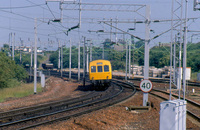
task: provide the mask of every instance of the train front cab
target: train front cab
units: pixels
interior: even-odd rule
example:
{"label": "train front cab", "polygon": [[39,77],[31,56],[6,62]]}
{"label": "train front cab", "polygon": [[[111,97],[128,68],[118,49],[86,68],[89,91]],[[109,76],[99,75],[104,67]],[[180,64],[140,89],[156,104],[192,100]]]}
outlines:
{"label": "train front cab", "polygon": [[112,70],[111,66],[110,61],[104,60],[98,60],[90,62],[90,66],[89,73],[90,81],[92,81],[93,86],[102,86],[109,85],[111,81],[112,77]]}

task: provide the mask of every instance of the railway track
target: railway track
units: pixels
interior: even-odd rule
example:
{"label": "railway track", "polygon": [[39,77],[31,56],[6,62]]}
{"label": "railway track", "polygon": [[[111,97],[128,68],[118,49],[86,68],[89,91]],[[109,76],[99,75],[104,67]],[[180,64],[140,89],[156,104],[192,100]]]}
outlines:
{"label": "railway track", "polygon": [[[148,78],[153,82],[164,83],[169,83],[170,81],[170,79],[166,78],[150,78],[152,77]],[[61,75],[60,72],[55,71],[57,70],[46,71],[47,70],[43,71],[45,75],[61,76],[59,75]],[[187,84],[191,86],[193,86],[200,87],[200,82],[197,82],[187,81]],[[123,80],[125,79],[124,76],[120,76],[114,75],[112,77],[116,79],[120,79]],[[131,77],[130,80],[127,76],[128,80],[135,81],[135,80],[138,81],[142,81],[140,80],[144,78],[139,78],[135,77],[132,79]],[[76,79],[78,78],[78,74],[73,72],[71,74],[72,78]],[[67,71],[63,71],[63,77],[69,77],[69,72]],[[83,75],[83,73],[80,73],[81,78]]]}
{"label": "railway track", "polygon": [[[170,79],[168,78],[154,78],[150,77],[149,80],[150,78],[151,82],[164,83],[170,83]],[[200,87],[200,83],[198,82],[187,81],[187,84],[191,86],[193,86]],[[132,79],[131,77],[130,80],[127,76],[128,80],[133,81],[140,81],[144,78],[139,78],[135,77]],[[113,78],[119,79],[123,79],[121,80],[125,79],[124,76],[115,76],[117,75],[113,76]]]}
{"label": "railway track", "polygon": [[95,91],[89,94],[85,95],[72,99],[65,100],[52,102],[44,104],[31,107],[22,108],[0,113],[1,119],[0,129],[26,129],[53,122],[70,119],[71,118],[77,116],[96,110],[109,106],[122,101],[126,99],[135,94],[135,90],[133,86],[133,84],[124,84],[123,82],[119,82],[113,81],[112,85],[106,90],[104,91]]}
{"label": "railway track", "polygon": [[[200,108],[200,104],[198,103],[196,103],[196,102],[186,98],[188,109],[187,107],[187,112],[188,116],[189,116],[196,120],[200,122],[200,116],[199,112]],[[169,94],[168,92],[161,90],[155,89],[154,88],[152,92],[149,93],[155,96],[158,96],[159,97],[163,99],[164,100],[168,100]],[[165,83],[169,83],[169,79],[162,79],[152,78],[151,81],[154,82]],[[193,82],[189,81],[191,82],[188,82],[188,85],[200,87],[200,83]],[[122,76],[113,76],[114,78],[119,79],[124,79],[124,77]],[[133,79],[129,79],[130,81],[139,80],[140,82],[141,78],[135,78]],[[179,98],[178,95],[175,94],[171,95],[175,98],[173,99],[177,99]],[[66,76],[68,76],[68,73],[65,73]],[[159,93],[163,94],[165,95],[159,95]],[[139,86],[135,86],[138,88],[139,88]],[[75,74],[75,75],[72,76],[75,76],[74,78],[76,78]],[[157,92],[157,95],[156,94],[155,92]]]}
{"label": "railway track", "polygon": [[[200,108],[200,104],[189,99],[185,99],[187,102],[187,115],[193,118],[193,119],[198,121],[199,123],[200,121],[200,112],[199,114],[200,110],[199,112]],[[163,99],[164,100],[169,100],[169,93],[165,91],[156,89],[154,89],[149,93],[151,94],[158,97]],[[179,98],[179,96],[175,94],[172,94],[172,98],[175,99],[182,99],[184,98]]]}
{"label": "railway track", "polygon": [[[200,122],[199,113],[200,105],[197,103],[191,100],[187,99],[186,98],[187,104],[187,114],[189,117],[198,122]],[[158,97],[163,99],[164,100],[168,100],[169,96],[169,93],[168,92],[156,89],[154,89],[149,93],[151,94]],[[155,82],[168,83],[169,81],[165,79],[154,79],[150,81]],[[200,87],[199,83],[198,83],[190,82],[192,83],[188,83],[190,84],[198,87],[199,85]],[[177,99],[179,97],[175,94],[172,95],[173,99]],[[123,78],[120,76],[114,76],[112,77],[117,77],[117,79],[124,79],[124,76]],[[73,75],[72,73],[72,77],[77,78],[77,76],[76,75],[78,74],[75,74]],[[68,73],[64,73],[63,75],[67,77],[68,75]],[[123,83],[125,87],[127,85],[128,87],[127,83]],[[51,73],[56,74],[55,72],[51,72]],[[136,80],[142,80],[140,79],[133,79]],[[113,81],[118,82],[117,80],[113,80]],[[138,87],[139,89],[139,86],[135,86]]]}
{"label": "railway track", "polygon": [[[200,108],[200,104],[196,102],[186,98],[185,100],[187,101],[187,116],[191,117],[189,118],[195,121],[197,121],[197,124],[198,122],[200,126],[200,110],[199,112]],[[160,98],[163,100],[169,100],[169,92],[163,90],[155,89],[153,88],[151,92],[149,92],[150,94]],[[179,99],[179,97],[177,94],[172,94],[172,100]],[[138,89],[140,92],[140,90],[139,86],[135,86],[137,87],[137,91]],[[182,96],[180,99],[183,99]]]}

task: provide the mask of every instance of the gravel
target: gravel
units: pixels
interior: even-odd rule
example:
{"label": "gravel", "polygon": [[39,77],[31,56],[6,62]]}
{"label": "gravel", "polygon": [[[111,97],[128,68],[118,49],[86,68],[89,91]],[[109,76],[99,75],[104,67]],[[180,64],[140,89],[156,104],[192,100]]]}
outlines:
{"label": "gravel", "polygon": [[[62,130],[81,129],[124,129],[139,130],[143,129],[154,130],[159,130],[159,118],[160,104],[162,100],[151,95],[149,95],[149,101],[153,104],[151,109],[145,112],[129,111],[126,110],[126,107],[133,106],[142,106],[143,94],[142,92],[137,92],[135,95],[126,101],[112,106],[77,117],[47,125],[38,127],[33,129],[40,129],[44,130],[57,129]],[[73,98],[87,92],[77,90],[79,83],[70,81],[65,81],[62,79],[54,77],[50,77],[47,81],[45,91],[41,93],[35,95],[31,95],[27,97],[15,99],[1,103],[0,104],[1,111],[4,111],[16,108],[28,106],[61,99],[66,98]],[[187,119],[187,129],[191,129],[196,130],[200,129],[200,126],[195,125],[194,123]],[[168,85],[160,84],[155,83],[153,87],[163,87]],[[139,85],[139,82],[134,82],[138,85]]]}

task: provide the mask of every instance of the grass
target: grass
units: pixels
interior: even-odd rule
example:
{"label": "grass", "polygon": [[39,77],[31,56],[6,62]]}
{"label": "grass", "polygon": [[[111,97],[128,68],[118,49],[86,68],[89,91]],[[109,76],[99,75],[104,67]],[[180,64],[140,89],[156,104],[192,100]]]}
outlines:
{"label": "grass", "polygon": [[[6,101],[6,99],[12,98],[16,98],[28,96],[33,94],[34,92],[34,85],[33,83],[29,84],[25,84],[23,83],[19,86],[10,88],[6,88],[0,89],[0,102],[2,102]],[[42,90],[42,88],[40,84],[37,84],[37,92],[41,92]]]}

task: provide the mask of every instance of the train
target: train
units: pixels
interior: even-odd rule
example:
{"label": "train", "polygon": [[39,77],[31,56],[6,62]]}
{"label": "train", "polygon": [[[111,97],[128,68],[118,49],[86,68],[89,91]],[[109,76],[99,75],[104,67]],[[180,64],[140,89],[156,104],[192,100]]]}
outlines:
{"label": "train", "polygon": [[53,63],[43,63],[42,65],[43,69],[53,69]]}
{"label": "train", "polygon": [[98,87],[100,88],[105,87],[110,85],[112,78],[112,67],[110,61],[106,60],[93,60],[95,61],[91,61],[89,65],[89,78],[92,84],[92,86]]}

